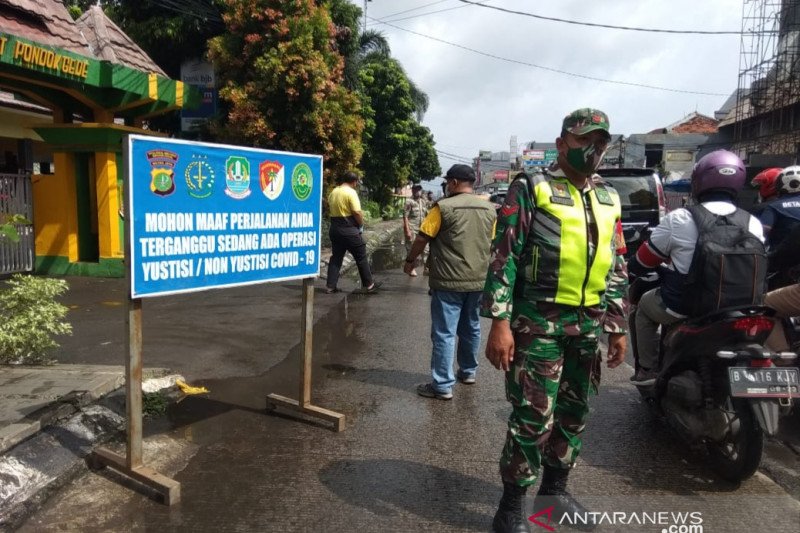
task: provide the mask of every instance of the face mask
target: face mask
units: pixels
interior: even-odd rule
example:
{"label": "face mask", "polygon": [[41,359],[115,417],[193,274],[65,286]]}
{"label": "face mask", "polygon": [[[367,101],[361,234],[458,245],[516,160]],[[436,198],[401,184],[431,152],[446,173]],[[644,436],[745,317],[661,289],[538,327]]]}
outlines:
{"label": "face mask", "polygon": [[589,146],[578,148],[568,148],[566,156],[567,162],[578,172],[582,174],[591,174],[598,168],[605,152],[605,151],[598,153],[595,145],[591,144]]}

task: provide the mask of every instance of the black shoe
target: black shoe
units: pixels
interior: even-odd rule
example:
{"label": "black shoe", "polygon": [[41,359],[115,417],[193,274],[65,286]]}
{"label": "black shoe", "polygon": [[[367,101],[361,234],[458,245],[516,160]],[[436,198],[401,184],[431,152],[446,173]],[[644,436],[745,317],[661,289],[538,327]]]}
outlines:
{"label": "black shoe", "polygon": [[583,531],[593,531],[597,526],[596,519],[591,516],[588,510],[584,507],[565,490],[570,470],[543,466],[541,486],[534,500],[533,510],[535,515],[552,507],[552,511],[546,513],[552,523],[574,528]]}
{"label": "black shoe", "polygon": [[379,288],[382,286],[383,282],[381,281],[374,281],[372,285],[368,288],[364,289],[364,293],[367,294],[372,294],[377,293]]}
{"label": "black shoe", "polygon": [[647,386],[654,385],[658,376],[658,372],[654,370],[645,369],[641,367],[636,371],[635,375],[630,378],[630,381],[636,386]]}
{"label": "black shoe", "polygon": [[332,294],[340,292],[340,289],[336,288],[337,287],[332,288],[330,287],[326,287],[325,289],[325,293],[328,294]]}
{"label": "black shoe", "polygon": [[428,398],[434,398],[442,400],[451,400],[453,396],[452,392],[439,392],[434,389],[431,383],[424,383],[417,386],[417,391],[418,395]]}
{"label": "black shoe", "polygon": [[494,533],[531,533],[528,525],[528,521],[524,511],[524,498],[528,487],[523,487],[513,484],[504,482],[504,491],[492,523]]}

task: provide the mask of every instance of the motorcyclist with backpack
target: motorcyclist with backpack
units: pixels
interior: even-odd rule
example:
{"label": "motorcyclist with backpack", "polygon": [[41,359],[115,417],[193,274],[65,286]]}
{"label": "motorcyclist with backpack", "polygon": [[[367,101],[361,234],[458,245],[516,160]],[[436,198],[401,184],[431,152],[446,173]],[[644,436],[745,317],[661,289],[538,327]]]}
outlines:
{"label": "motorcyclist with backpack", "polygon": [[[741,305],[761,302],[765,289],[766,261],[763,244],[763,228],[758,219],[735,206],[734,202],[746,179],[744,163],[734,154],[724,150],[717,150],[701,158],[695,166],[691,177],[694,206],[672,210],[652,232],[648,240],[629,261],[628,268],[631,276],[646,276],[664,263],[670,264],[659,272],[662,278],[660,286],[643,294],[639,302],[635,320],[635,335],[639,366],[631,381],[638,386],[652,385],[657,377],[660,339],[658,329],[660,324],[669,325],[689,316],[698,316],[728,305]],[[745,249],[748,253],[726,255],[727,248]],[[754,274],[760,267],[763,271],[759,277]],[[724,264],[728,269],[716,269]]]}
{"label": "motorcyclist with backpack", "polygon": [[777,177],[776,184],[778,197],[766,204],[763,211],[758,217],[763,224],[768,246],[773,249],[779,245],[800,222],[800,166],[790,166],[783,169]]}

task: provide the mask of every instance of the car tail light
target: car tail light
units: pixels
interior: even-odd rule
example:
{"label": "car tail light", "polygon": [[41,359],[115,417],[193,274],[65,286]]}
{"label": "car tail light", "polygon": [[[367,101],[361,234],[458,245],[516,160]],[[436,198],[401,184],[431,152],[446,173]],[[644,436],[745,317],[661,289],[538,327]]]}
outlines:
{"label": "car tail light", "polygon": [[769,359],[752,359],[750,362],[750,367],[763,368],[769,367],[773,366],[773,362]]}
{"label": "car tail light", "polygon": [[748,317],[735,320],[732,324],[733,329],[745,332],[748,337],[753,337],[762,332],[770,332],[774,326],[774,322],[769,318],[761,316],[756,317]]}

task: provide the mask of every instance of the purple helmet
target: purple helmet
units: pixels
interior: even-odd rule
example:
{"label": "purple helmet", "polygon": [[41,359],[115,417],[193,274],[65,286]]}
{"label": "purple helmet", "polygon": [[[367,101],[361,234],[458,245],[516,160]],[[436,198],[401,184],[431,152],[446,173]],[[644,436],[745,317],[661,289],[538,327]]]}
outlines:
{"label": "purple helmet", "polygon": [[717,150],[702,157],[695,165],[691,177],[692,197],[697,198],[704,193],[711,191],[720,191],[727,192],[735,198],[743,187],[746,179],[745,165],[737,155],[725,150]]}

